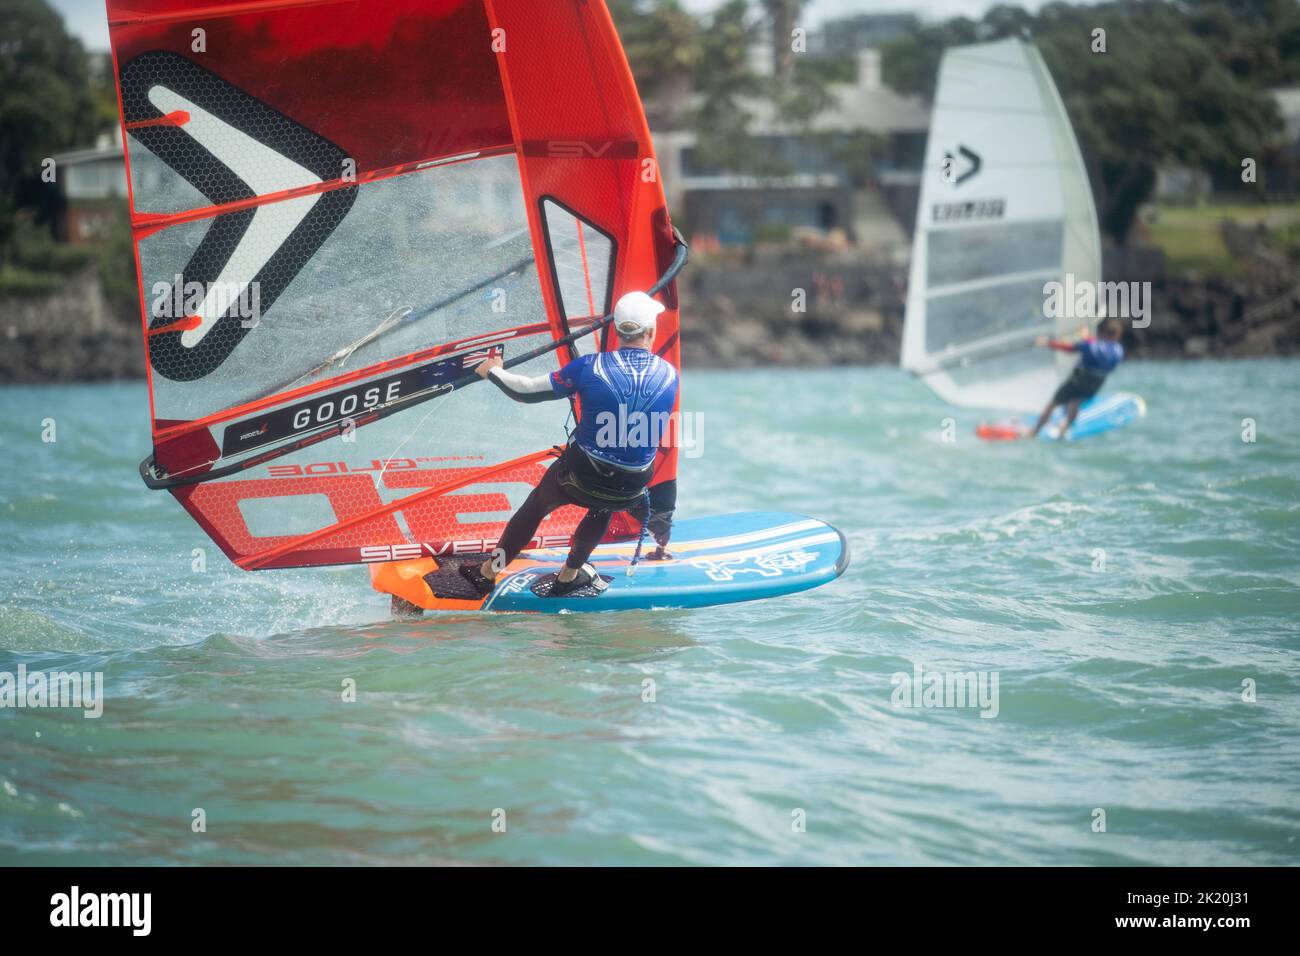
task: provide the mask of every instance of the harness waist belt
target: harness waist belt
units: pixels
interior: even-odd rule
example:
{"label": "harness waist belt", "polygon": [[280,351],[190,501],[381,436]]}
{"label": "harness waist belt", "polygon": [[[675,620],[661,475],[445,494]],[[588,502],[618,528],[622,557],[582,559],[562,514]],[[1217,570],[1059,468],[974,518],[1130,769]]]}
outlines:
{"label": "harness waist belt", "polygon": [[654,462],[635,468],[617,465],[597,459],[575,442],[568,445],[562,459],[566,467],[566,478],[561,482],[600,504],[617,507],[628,504],[641,497],[653,474]]}

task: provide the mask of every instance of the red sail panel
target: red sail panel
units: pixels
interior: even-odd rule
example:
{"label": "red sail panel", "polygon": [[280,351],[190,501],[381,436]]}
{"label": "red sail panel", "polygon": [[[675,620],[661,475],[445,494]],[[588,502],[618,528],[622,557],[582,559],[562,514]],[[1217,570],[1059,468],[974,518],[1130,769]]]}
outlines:
{"label": "red sail panel", "polygon": [[110,35],[119,72],[141,54],[164,50],[191,60],[329,142],[339,144],[355,162],[357,176],[436,157],[511,145],[510,130],[496,62],[486,39],[488,30],[482,3],[459,0],[343,0],[307,5],[209,0],[108,0]]}
{"label": "red sail panel", "polygon": [[[653,144],[632,73],[604,2],[547,3],[547,14],[538,17],[537,4],[524,0],[487,0],[488,14],[497,42],[506,46],[498,55],[530,214],[534,245],[541,249],[561,244],[559,209],[582,210],[585,218],[612,238],[618,249],[611,288],[619,293],[650,288],[666,270],[674,252],[673,236]],[[657,324],[656,351],[680,370],[679,316],[675,284],[661,297],[669,307]],[[550,309],[561,315],[581,314],[584,299],[559,294],[564,279],[554,271],[541,277]],[[654,483],[677,477],[677,455],[675,434],[660,456]],[[613,308],[611,301],[596,304],[601,315]]]}

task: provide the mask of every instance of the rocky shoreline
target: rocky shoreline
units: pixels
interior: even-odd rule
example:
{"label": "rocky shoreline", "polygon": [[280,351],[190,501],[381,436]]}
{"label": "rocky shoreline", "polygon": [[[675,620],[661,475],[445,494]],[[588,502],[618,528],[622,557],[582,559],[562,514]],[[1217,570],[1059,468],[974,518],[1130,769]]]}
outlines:
{"label": "rocky shoreline", "polygon": [[54,294],[43,297],[0,297],[0,384],[26,384],[143,378],[145,370],[138,311],[113,308],[104,296],[97,270],[91,267],[73,276]]}
{"label": "rocky shoreline", "polygon": [[[899,355],[907,278],[905,263],[845,253],[759,253],[733,261],[697,260],[680,282],[683,313],[683,363],[690,368],[722,368],[896,364]],[[1150,326],[1126,331],[1125,344],[1133,358],[1189,358],[1287,356],[1300,354],[1300,283],[1292,269],[1278,268],[1231,279],[1178,276],[1154,281]],[[72,278],[58,293],[44,298],[0,298],[0,384],[87,381],[140,378],[144,373],[138,313],[108,306],[93,269]]]}
{"label": "rocky shoreline", "polygon": [[[848,258],[781,256],[767,260],[698,266],[681,284],[683,312],[683,362],[689,367],[743,367],[785,365],[895,364],[899,358],[908,272],[905,264]],[[1130,357],[1152,359],[1285,356],[1300,355],[1300,276],[1283,264],[1231,279],[1183,275],[1151,280],[1150,325],[1126,330],[1124,342]],[[1108,256],[1106,274],[1128,282],[1163,271],[1149,255]],[[805,290],[804,309],[798,310],[797,290]]]}

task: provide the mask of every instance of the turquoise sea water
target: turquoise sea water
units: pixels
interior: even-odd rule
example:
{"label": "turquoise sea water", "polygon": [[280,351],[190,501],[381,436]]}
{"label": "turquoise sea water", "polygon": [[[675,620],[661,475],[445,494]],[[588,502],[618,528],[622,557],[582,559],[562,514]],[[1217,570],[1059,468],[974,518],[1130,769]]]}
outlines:
{"label": "turquoise sea water", "polygon": [[[1074,444],[982,444],[971,435],[979,416],[951,409],[894,369],[688,373],[685,407],[704,414],[704,456],[683,462],[680,514],[772,509],[818,515],[846,531],[855,560],[837,583],[786,599],[697,611],[560,616],[443,615],[395,625],[359,569],[247,574],[230,568],[170,496],[145,490],[135,471],[148,446],[143,385],[0,389],[0,669],[103,671],[106,699],[99,720],[69,709],[0,709],[0,863],[17,864],[522,864],[1297,864],[1300,851],[1300,363],[1127,364],[1109,386],[1144,394],[1149,416],[1129,429]],[[892,675],[916,668],[998,677],[997,717],[970,707],[896,707]],[[208,547],[208,571],[191,571],[193,548]],[[45,418],[57,422],[57,442],[40,441]],[[956,419],[956,442],[943,442],[943,418]],[[1242,442],[1244,418],[1256,421],[1257,441]],[[205,811],[206,833],[191,832],[195,808]],[[356,681],[357,701],[342,701],[344,681]]]}

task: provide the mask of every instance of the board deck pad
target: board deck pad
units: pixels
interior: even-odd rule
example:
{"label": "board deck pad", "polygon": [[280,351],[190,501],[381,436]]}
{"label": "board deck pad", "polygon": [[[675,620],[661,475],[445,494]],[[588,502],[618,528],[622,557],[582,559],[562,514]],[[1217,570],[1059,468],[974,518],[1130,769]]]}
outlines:
{"label": "board deck pad", "polygon": [[[576,589],[564,596],[574,598],[598,598],[614,580],[610,575],[600,574],[600,578],[604,583],[605,587],[597,588],[592,583]],[[542,576],[532,583],[530,590],[540,598],[550,598],[550,593],[558,577],[559,572],[553,572]]]}
{"label": "board deck pad", "polygon": [[[1125,426],[1145,415],[1145,401],[1138,395],[1120,392],[1100,395],[1081,403],[1079,414],[1064,440],[1071,441],[1094,436]],[[987,441],[1008,441],[1028,438],[1037,416],[1030,416],[1016,422],[978,425],[976,435]],[[1046,440],[1058,440],[1065,417],[1063,408],[1057,408],[1037,437]]]}
{"label": "board deck pad", "polygon": [[843,573],[851,558],[846,540],[836,528],[812,517],[776,512],[751,512],[680,520],[674,524],[668,557],[658,561],[643,557],[631,577],[627,573],[638,543],[634,539],[600,544],[588,560],[609,586],[596,596],[547,597],[544,581],[559,572],[567,557],[567,547],[526,551],[503,571],[491,595],[476,595],[456,570],[464,560],[484,560],[484,555],[431,558],[372,565],[372,586],[380,592],[394,594],[426,610],[522,611],[544,613],[704,607],[785,595],[827,584]]}
{"label": "board deck pad", "polygon": [[465,601],[477,600],[484,597],[465,576],[460,573],[460,568],[466,565],[481,564],[489,558],[489,554],[470,554],[439,562],[437,569],[421,576],[432,594],[438,598]]}

